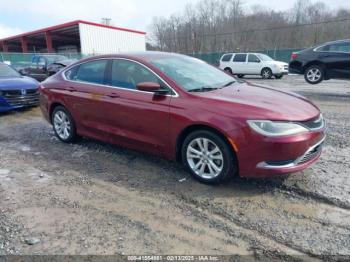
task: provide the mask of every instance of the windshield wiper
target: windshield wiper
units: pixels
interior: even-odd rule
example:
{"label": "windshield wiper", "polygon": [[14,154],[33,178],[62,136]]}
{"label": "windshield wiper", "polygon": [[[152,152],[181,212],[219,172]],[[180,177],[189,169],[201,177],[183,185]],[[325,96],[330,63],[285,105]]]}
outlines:
{"label": "windshield wiper", "polygon": [[187,91],[189,92],[203,92],[210,91],[218,89],[217,87],[198,87],[200,88],[196,88],[189,90]]}
{"label": "windshield wiper", "polygon": [[230,81],[223,85],[222,87],[226,87],[231,85],[237,81],[232,81],[234,80]]}

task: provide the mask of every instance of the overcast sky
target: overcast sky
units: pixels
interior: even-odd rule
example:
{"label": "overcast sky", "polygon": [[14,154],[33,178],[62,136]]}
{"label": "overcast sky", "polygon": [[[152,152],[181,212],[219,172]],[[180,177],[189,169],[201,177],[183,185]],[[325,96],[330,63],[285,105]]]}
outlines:
{"label": "overcast sky", "polygon": [[[181,12],[186,4],[198,2],[200,0],[99,0],[60,0],[56,1],[40,0],[0,0],[0,38],[13,35],[24,32],[79,19],[95,22],[100,22],[102,17],[112,18],[113,24],[117,26],[146,31],[154,16],[162,16],[167,17],[174,13]],[[264,5],[276,10],[283,10],[291,8],[295,0],[241,0],[246,7],[256,4]],[[350,1],[342,0],[322,0],[332,8],[343,7],[350,8]]]}

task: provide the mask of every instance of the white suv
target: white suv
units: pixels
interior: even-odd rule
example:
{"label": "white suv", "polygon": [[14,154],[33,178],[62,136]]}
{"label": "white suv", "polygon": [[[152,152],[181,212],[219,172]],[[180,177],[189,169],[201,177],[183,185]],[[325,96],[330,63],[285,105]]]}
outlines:
{"label": "white suv", "polygon": [[241,78],[245,75],[260,75],[264,78],[268,79],[274,76],[278,79],[282,78],[284,75],[288,74],[288,64],[280,61],[276,61],[270,57],[264,54],[258,53],[227,53],[222,56],[220,60],[220,69],[224,70],[229,73],[236,75]]}

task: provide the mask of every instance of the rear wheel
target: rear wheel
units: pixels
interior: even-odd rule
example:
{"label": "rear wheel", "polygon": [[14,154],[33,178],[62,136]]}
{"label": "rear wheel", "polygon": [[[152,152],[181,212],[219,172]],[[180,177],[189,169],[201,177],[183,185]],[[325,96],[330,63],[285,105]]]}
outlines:
{"label": "rear wheel", "polygon": [[230,68],[225,68],[224,71],[230,75],[233,75],[232,69]]}
{"label": "rear wheel", "polygon": [[195,179],[207,184],[218,184],[226,181],[236,173],[237,169],[237,162],[233,152],[229,145],[219,136],[212,132],[204,130],[195,131],[187,136],[182,147],[182,159],[183,163],[187,168]]}
{"label": "rear wheel", "polygon": [[263,79],[271,79],[272,77],[272,70],[269,68],[263,68],[261,72],[261,75]]}
{"label": "rear wheel", "polygon": [[323,68],[317,65],[312,65],[306,69],[304,73],[304,77],[307,82],[311,84],[317,84],[323,81],[324,77],[324,72]]}
{"label": "rear wheel", "polygon": [[52,114],[52,122],[54,131],[57,137],[62,141],[68,143],[73,142],[77,137],[75,124],[73,119],[70,113],[62,106],[57,106],[54,110]]}

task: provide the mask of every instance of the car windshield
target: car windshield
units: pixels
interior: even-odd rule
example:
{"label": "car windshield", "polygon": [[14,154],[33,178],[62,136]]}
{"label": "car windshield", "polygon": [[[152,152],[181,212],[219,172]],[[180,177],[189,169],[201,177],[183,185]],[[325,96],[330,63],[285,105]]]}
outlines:
{"label": "car windshield", "polygon": [[21,75],[15,70],[9,66],[4,64],[0,64],[0,77],[4,78],[4,77],[8,78],[15,77],[20,77]]}
{"label": "car windshield", "polygon": [[274,61],[274,59],[273,59],[267,55],[263,54],[258,54],[259,58],[264,61]]}
{"label": "car windshield", "polygon": [[177,84],[183,88],[188,91],[208,91],[214,89],[221,88],[235,82],[235,78],[232,77],[220,70],[198,59],[193,58],[184,56],[179,56],[177,57],[172,57],[158,58],[150,61],[150,63],[162,71],[165,75],[174,80]]}

